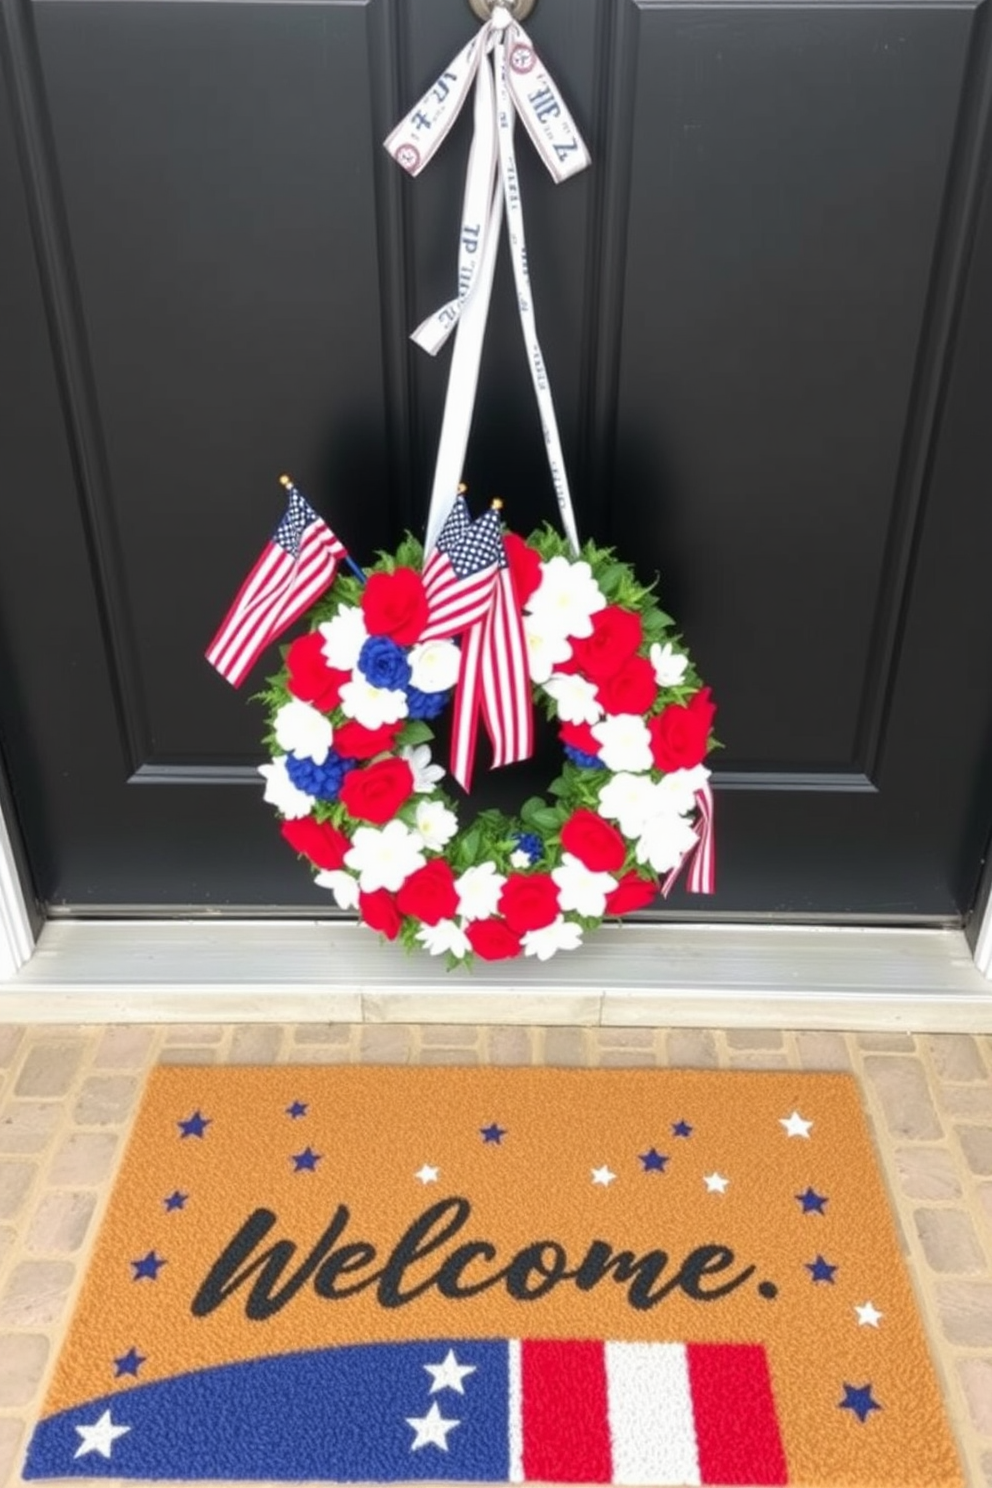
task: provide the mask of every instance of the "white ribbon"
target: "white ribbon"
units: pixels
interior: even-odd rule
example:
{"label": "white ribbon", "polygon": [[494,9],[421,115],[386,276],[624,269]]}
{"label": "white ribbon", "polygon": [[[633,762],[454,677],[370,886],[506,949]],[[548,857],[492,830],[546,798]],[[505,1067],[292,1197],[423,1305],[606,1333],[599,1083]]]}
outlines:
{"label": "white ribbon", "polygon": [[525,33],[503,5],[499,7],[384,143],[389,154],[414,177],[423,170],[449,133],[475,79],[474,134],[467,171],[459,245],[458,296],[433,314],[412,334],[415,342],[434,356],[454,330],[456,334],[426,531],[425,557],[429,555],[455,499],[463,468],[472,418],[504,205],[520,316],[554,489],[566,537],[576,554],[580,547],[554,408],[534,316],[513,137],[516,115],[520,116],[542,160],[557,183],[567,179],[590,164],[587,149],[556,86]]}

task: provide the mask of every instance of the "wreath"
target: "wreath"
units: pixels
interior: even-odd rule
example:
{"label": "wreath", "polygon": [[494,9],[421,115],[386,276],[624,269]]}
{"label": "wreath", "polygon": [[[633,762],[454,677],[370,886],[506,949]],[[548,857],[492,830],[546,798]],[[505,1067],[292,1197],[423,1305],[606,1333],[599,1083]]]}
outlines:
{"label": "wreath", "polygon": [[449,966],[529,955],[545,961],[558,951],[574,949],[604,921],[648,906],[705,840],[713,704],[676,632],[673,621],[615,552],[586,542],[579,556],[548,526],[525,540],[508,531],[503,541],[523,624],[533,701],[556,726],[565,757],[547,798],[531,797],[514,818],[492,808],[464,821],[464,805],[443,788],[444,768],[431,759],[432,724],[449,705],[459,674],[462,653],[457,639],[421,640],[429,618],[419,542],[408,536],[395,554],[381,554],[364,582],[343,573],[308,615],[309,631],[283,649],[283,666],[260,695],[268,714],[265,798],[282,816],[281,832],[342,908],[391,941],[447,957]]}

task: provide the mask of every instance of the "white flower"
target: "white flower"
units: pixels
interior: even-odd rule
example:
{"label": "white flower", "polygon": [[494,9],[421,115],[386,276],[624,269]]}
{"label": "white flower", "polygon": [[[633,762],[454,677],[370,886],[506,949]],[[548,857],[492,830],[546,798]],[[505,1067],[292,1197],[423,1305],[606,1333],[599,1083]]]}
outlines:
{"label": "white flower", "polygon": [[540,618],[547,633],[580,638],[588,637],[592,632],[591,615],[606,607],[606,601],[594,578],[589,564],[584,561],[572,562],[560,554],[541,564],[541,580],[537,589],[527,602],[526,608],[533,615]]}
{"label": "white flower", "polygon": [[415,938],[432,955],[451,953],[461,960],[471,949],[470,943],[464,932],[453,919],[439,921],[435,926],[425,925],[418,930]]}
{"label": "white flower", "polygon": [[280,707],[274,718],[274,730],[279,746],[288,753],[292,753],[301,758],[310,758],[317,766],[325,762],[333,737],[333,729],[329,719],[309,704],[295,699]]}
{"label": "white flower", "polygon": [[680,769],[665,775],[657,785],[656,789],[662,809],[684,815],[696,807],[695,795],[710,776],[710,772],[703,764],[689,769]]}
{"label": "white flower", "polygon": [[569,659],[572,654],[572,646],[567,638],[548,628],[544,616],[524,615],[523,623],[530,678],[534,683],[543,684],[549,680],[556,665]]}
{"label": "white flower", "polygon": [[416,644],[409,653],[408,658],[411,669],[411,682],[413,687],[426,693],[433,693],[447,691],[455,686],[460,671],[461,652],[452,640],[438,640]]}
{"label": "white flower", "polygon": [[553,674],[545,685],[545,691],[557,701],[559,716],[563,722],[593,724],[603,716],[603,709],[596,697],[597,685],[576,674]]}
{"label": "white flower", "polygon": [[289,777],[286,765],[286,756],[275,756],[270,764],[258,766],[259,773],[267,780],[263,800],[274,805],[286,819],[296,819],[308,816],[315,802],[314,797],[298,789]]}
{"label": "white flower", "polygon": [[663,813],[652,817],[645,825],[636,846],[636,858],[639,864],[649,864],[656,873],[665,873],[676,867],[697,841],[697,835],[690,823],[676,814]]}
{"label": "white flower", "polygon": [[343,671],[351,671],[357,664],[359,654],[368,635],[361,608],[352,606],[343,606],[330,621],[320,625],[319,629],[324,638],[323,655],[330,667]]}
{"label": "white flower", "polygon": [[617,880],[611,873],[590,870],[574,855],[566,852],[563,856],[562,865],[554,869],[551,876],[559,890],[559,903],[563,911],[573,911],[584,916],[599,917],[605,913],[607,895],[617,887]]}
{"label": "white flower", "polygon": [[413,790],[417,793],[429,793],[445,774],[443,767],[431,763],[431,753],[427,744],[404,747],[401,751],[401,756],[409,765],[413,778]]}
{"label": "white flower", "polygon": [[649,656],[657,684],[661,687],[674,687],[679,685],[683,679],[688,666],[688,656],[674,651],[671,643],[666,643],[663,648],[659,643],[655,643],[650,647]]}
{"label": "white flower", "polygon": [[418,802],[415,815],[415,829],[425,849],[436,852],[441,852],[457,831],[457,819],[455,814],[439,800]]}
{"label": "white flower", "polygon": [[333,894],[339,908],[347,911],[357,907],[359,895],[359,882],[353,875],[342,870],[323,870],[315,876],[315,881],[318,886],[329,889]]}
{"label": "white flower", "polygon": [[351,848],[345,856],[345,864],[359,875],[360,888],[365,894],[384,888],[395,893],[410,875],[425,864],[420,838],[399,820],[392,820],[381,829],[362,826],[355,831]]}
{"label": "white flower", "polygon": [[559,950],[574,950],[580,945],[582,937],[581,927],[559,915],[551,924],[543,928],[526,932],[521,939],[525,956],[536,956],[541,961],[547,961]]}
{"label": "white flower", "polygon": [[531,857],[529,853],[519,848],[512,852],[509,859],[511,866],[517,869],[523,869],[528,868],[531,864]]}
{"label": "white flower", "polygon": [[386,724],[393,723],[407,716],[408,708],[405,691],[398,689],[385,689],[374,687],[361,673],[354,671],[351,680],[341,687],[341,706],[344,713],[368,729],[374,730]]}
{"label": "white flower", "polygon": [[621,772],[614,776],[600,791],[599,802],[599,811],[602,816],[617,822],[620,830],[628,839],[639,836],[650,817],[657,812],[658,806],[655,785],[648,776]]}
{"label": "white flower", "polygon": [[494,863],[487,862],[464,871],[455,881],[459,913],[467,920],[487,919],[496,912],[501,892],[506,880],[504,875],[498,873]]}
{"label": "white flower", "polygon": [[632,714],[616,714],[594,724],[592,731],[600,746],[600,757],[610,771],[622,771],[637,772],[649,770],[653,763],[650,742],[650,735],[646,724],[640,716]]}

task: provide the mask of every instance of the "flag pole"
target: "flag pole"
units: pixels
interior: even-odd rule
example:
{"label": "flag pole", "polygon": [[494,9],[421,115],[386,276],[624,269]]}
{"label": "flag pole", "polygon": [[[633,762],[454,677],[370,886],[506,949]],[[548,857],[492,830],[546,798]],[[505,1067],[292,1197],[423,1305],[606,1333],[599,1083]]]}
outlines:
{"label": "flag pole", "polygon": [[[347,551],[343,554],[345,562],[350,568],[361,583],[365,583],[367,578],[366,574],[352,558]],[[284,474],[279,477],[279,483],[289,492],[298,489],[289,474]]]}

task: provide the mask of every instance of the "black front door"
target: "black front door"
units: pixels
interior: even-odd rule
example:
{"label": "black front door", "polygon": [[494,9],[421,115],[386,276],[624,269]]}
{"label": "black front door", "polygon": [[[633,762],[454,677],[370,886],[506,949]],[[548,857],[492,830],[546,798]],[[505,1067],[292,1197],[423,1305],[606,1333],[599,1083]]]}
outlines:
{"label": "black front door", "polygon": [[[527,27],[571,103],[594,156],[591,171],[557,189],[520,144],[534,293],[582,530],[653,573],[718,701],[719,892],[712,903],[675,895],[666,912],[955,919],[970,910],[992,814],[992,597],[986,574],[992,543],[992,180],[988,168],[990,73],[986,4],[842,5],[540,0]],[[201,659],[205,643],[282,510],[277,475],[287,467],[359,558],[422,527],[449,356],[429,362],[406,335],[452,291],[468,117],[419,181],[405,180],[379,143],[476,24],[462,1],[3,0],[0,124],[0,500],[0,741],[39,895],[53,909],[271,906],[313,914],[329,905],[282,842],[256,782],[260,712],[246,701],[266,665],[236,694]],[[499,270],[467,478],[479,499],[499,493],[519,531],[555,513],[505,260]],[[478,790],[521,800],[554,774],[555,750]]]}

